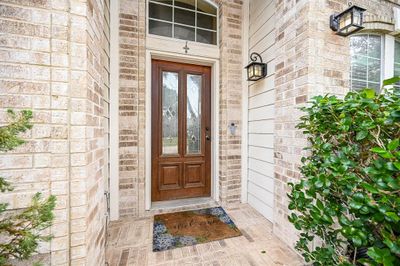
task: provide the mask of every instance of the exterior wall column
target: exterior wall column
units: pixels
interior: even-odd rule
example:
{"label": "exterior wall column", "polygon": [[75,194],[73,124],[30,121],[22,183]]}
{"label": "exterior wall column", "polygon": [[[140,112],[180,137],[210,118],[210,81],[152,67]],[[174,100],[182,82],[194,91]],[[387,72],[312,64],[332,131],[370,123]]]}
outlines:
{"label": "exterior wall column", "polygon": [[[242,131],[242,99],[243,82],[242,49],[243,44],[242,39],[242,1],[230,0],[225,1],[220,1],[219,4],[220,64],[219,106],[220,110],[219,119],[219,139],[219,198],[222,204],[230,204],[239,203],[241,199],[241,145]],[[233,122],[236,127],[236,132],[232,136],[228,126]]]}
{"label": "exterior wall column", "polygon": [[138,216],[139,212],[144,213],[144,164],[145,152],[144,148],[145,116],[144,112],[145,106],[145,80],[144,76],[145,66],[145,28],[146,0],[120,0],[120,10],[119,17],[120,21],[119,34],[119,106],[119,163],[120,167],[119,176],[119,202],[120,216]]}
{"label": "exterior wall column", "polygon": [[308,144],[301,130],[295,128],[302,113],[299,108],[316,95],[334,94],[343,96],[348,90],[349,84],[350,60],[349,39],[334,34],[329,27],[329,16],[334,13],[346,9],[344,1],[304,0],[298,1],[294,0],[286,1],[281,1],[276,2],[276,61],[275,84],[275,129],[274,133],[275,180],[274,233],[285,242],[293,247],[297,239],[297,231],[288,220],[288,200],[287,193],[291,190],[286,183],[291,182],[297,182],[301,177],[299,170],[301,159],[304,154],[303,148]]}
{"label": "exterior wall column", "polygon": [[108,82],[107,73],[107,19],[108,1],[68,1],[44,0],[42,1],[5,1],[1,2],[0,32],[1,59],[0,64],[0,123],[6,123],[6,109],[10,108],[16,110],[31,109],[34,115],[32,129],[22,137],[27,141],[15,151],[0,155],[0,175],[8,179],[16,187],[12,193],[2,194],[2,201],[11,202],[10,208],[26,208],[35,192],[42,192],[45,197],[51,194],[57,197],[54,224],[50,231],[55,237],[49,244],[45,243],[38,252],[44,254],[46,263],[53,265],[103,265],[105,260],[105,238],[104,163],[105,149],[103,120],[105,112],[103,102]]}

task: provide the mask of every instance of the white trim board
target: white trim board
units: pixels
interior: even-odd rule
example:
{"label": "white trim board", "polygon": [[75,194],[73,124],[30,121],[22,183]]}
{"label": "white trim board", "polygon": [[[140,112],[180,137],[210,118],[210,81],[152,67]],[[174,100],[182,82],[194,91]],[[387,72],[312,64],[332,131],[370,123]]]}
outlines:
{"label": "white trim board", "polygon": [[219,148],[219,139],[218,135],[219,129],[219,85],[219,60],[217,59],[194,56],[190,55],[167,52],[156,50],[147,49],[146,52],[146,76],[146,85],[145,100],[146,98],[145,111],[146,120],[145,149],[146,153],[145,158],[145,167],[146,171],[145,178],[145,210],[151,210],[151,139],[151,79],[152,75],[151,70],[151,59],[160,59],[169,61],[194,64],[211,66],[211,71],[212,75],[211,80],[211,124],[212,129],[211,160],[211,196],[215,201],[219,202]]}
{"label": "white trim board", "polygon": [[110,181],[109,185],[110,193],[110,220],[114,221],[119,219],[119,0],[110,1],[110,159]]}
{"label": "white trim board", "polygon": [[243,9],[242,14],[243,18],[242,23],[242,62],[243,66],[242,75],[243,84],[242,93],[242,119],[241,123],[242,127],[241,138],[241,203],[247,203],[248,199],[248,95],[249,85],[247,81],[247,72],[244,66],[246,66],[248,62],[248,58],[249,54],[248,52],[249,44],[249,0],[243,0]]}
{"label": "white trim board", "polygon": [[395,37],[393,36],[385,34],[383,40],[384,38],[384,52],[383,61],[383,79],[388,79],[393,77],[394,75],[394,57]]}

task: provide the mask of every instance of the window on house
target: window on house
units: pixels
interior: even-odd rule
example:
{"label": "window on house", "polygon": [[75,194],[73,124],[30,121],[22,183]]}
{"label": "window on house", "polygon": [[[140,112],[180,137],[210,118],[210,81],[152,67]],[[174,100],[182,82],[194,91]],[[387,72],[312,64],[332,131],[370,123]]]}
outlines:
{"label": "window on house", "polygon": [[209,44],[217,45],[217,8],[206,0],[149,0],[149,14],[148,25],[149,33],[151,34],[185,40]]}
{"label": "window on house", "polygon": [[355,35],[350,38],[351,58],[351,90],[358,90],[366,88],[374,89],[378,92],[380,92],[382,71],[382,37],[378,35],[372,35],[367,34],[363,35]]}
{"label": "window on house", "polygon": [[[395,43],[395,50],[394,55],[395,53],[394,62],[394,76],[400,76],[400,40],[396,40]],[[400,88],[400,82],[398,82],[395,87]]]}

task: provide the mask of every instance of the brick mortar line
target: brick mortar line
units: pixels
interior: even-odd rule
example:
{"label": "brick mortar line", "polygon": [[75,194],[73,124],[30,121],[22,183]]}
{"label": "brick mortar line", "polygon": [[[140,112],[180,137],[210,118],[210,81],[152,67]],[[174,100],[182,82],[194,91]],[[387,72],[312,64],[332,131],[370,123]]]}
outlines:
{"label": "brick mortar line", "polygon": [[[17,19],[15,18],[6,17],[2,16],[1,18],[0,16],[0,21],[19,22],[17,23],[28,24],[31,26],[37,26],[49,28],[51,27],[51,25],[50,23],[42,24],[38,23],[34,23],[28,20]],[[27,35],[30,36],[36,37],[35,35]],[[20,34],[20,36],[26,36],[21,34]],[[51,35],[51,33],[48,34]],[[46,37],[41,37],[44,38]],[[51,17],[53,16],[49,16]],[[51,22],[51,18],[50,19]]]}
{"label": "brick mortar line", "polygon": [[0,5],[7,6],[16,7],[14,8],[22,9],[20,8],[31,10],[37,10],[44,11],[48,12],[49,10],[59,12],[68,12],[68,10],[54,9],[53,8],[51,5],[48,7],[34,6],[30,6],[24,5],[21,3],[16,4],[7,2],[1,2]]}

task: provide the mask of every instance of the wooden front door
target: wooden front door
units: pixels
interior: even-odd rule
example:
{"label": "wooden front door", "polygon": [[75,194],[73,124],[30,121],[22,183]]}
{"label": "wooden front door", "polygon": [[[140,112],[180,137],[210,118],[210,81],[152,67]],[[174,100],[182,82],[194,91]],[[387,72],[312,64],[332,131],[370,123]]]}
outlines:
{"label": "wooden front door", "polygon": [[211,94],[210,67],[168,62],[159,60],[152,60],[152,201],[158,201],[197,197],[210,196],[211,165],[210,161],[211,145]]}

